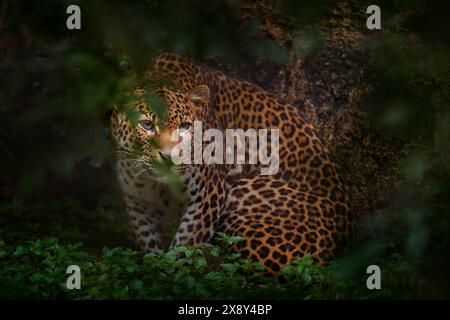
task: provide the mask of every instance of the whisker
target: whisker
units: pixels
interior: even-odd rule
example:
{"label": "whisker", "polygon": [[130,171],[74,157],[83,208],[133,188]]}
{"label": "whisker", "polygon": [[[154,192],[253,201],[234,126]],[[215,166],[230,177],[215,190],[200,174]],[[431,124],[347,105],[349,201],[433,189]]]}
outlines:
{"label": "whisker", "polygon": [[144,166],[146,165],[145,161],[142,160],[144,159],[139,158],[135,160],[133,164],[133,166],[135,169],[139,166]]}
{"label": "whisker", "polygon": [[111,151],[112,155],[122,155],[129,156],[133,156],[133,154],[129,152],[125,151],[113,151],[112,153]]}
{"label": "whisker", "polygon": [[145,168],[144,169],[136,174],[135,177],[139,177],[140,175],[148,170],[149,169]]}

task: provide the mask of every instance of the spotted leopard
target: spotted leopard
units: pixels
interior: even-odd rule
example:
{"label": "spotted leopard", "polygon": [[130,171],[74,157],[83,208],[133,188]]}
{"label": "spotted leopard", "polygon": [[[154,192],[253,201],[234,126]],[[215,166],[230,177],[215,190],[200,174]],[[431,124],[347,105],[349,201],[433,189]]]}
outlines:
{"label": "spotted leopard", "polygon": [[[114,146],[114,153],[116,161],[116,171],[120,184],[130,226],[133,232],[137,248],[143,251],[153,251],[166,248],[169,241],[166,237],[163,226],[169,212],[180,215],[184,208],[184,202],[164,183],[146,174],[146,169],[139,154],[139,142],[147,139],[147,132],[143,127],[135,125],[125,113],[113,110],[111,117],[111,135]],[[145,119],[155,121],[154,114],[149,112],[148,106],[140,99],[131,99],[133,104],[132,109],[139,112],[141,121]],[[141,96],[144,92],[140,89],[136,89],[132,96]]]}
{"label": "spotted leopard", "polygon": [[[133,136],[143,148],[146,160],[167,155],[174,146],[167,138],[175,130],[186,129],[195,120],[200,120],[207,125],[203,129],[252,128],[280,128],[279,172],[274,175],[261,176],[257,165],[248,165],[236,168],[224,165],[192,165],[174,166],[175,171],[184,178],[190,195],[190,201],[181,219],[177,233],[171,245],[199,246],[210,242],[218,232],[240,236],[244,239],[232,248],[244,257],[263,262],[271,271],[278,271],[293,258],[311,254],[319,263],[325,263],[334,257],[336,250],[351,237],[353,222],[350,201],[334,165],[330,160],[327,149],[316,135],[312,126],[303,119],[296,108],[280,101],[262,89],[248,82],[232,78],[220,72],[196,65],[190,60],[171,54],[163,54],[158,56],[147,74],[149,78],[165,78],[176,84],[180,90],[161,88],[157,91],[167,108],[165,119],[156,120],[152,108],[141,101],[138,108],[141,113],[141,118],[154,132],[147,131],[141,123],[133,129],[140,133]],[[151,161],[146,161],[147,166],[151,167]],[[159,143],[148,143],[155,140]]]}

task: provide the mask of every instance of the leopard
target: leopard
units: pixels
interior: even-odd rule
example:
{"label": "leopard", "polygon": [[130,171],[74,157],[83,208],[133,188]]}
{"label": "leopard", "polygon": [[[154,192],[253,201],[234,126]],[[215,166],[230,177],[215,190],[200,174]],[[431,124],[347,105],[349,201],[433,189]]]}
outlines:
{"label": "leopard", "polygon": [[272,175],[261,175],[257,165],[190,164],[173,165],[173,170],[182,177],[187,187],[189,198],[181,217],[179,226],[170,246],[202,246],[211,242],[218,233],[239,236],[242,240],[232,246],[231,250],[246,258],[262,263],[272,272],[278,272],[294,259],[310,254],[317,263],[325,264],[334,258],[337,250],[350,241],[353,231],[353,217],[350,198],[326,147],[317,135],[312,125],[303,118],[297,108],[278,99],[258,86],[244,80],[231,77],[219,71],[194,64],[190,59],[169,53],[164,53],[157,57],[146,75],[147,79],[164,77],[174,83],[176,88],[160,86],[156,91],[166,107],[166,117],[157,121],[151,106],[142,101],[139,105],[142,118],[135,129],[141,134],[134,135],[143,149],[141,162],[151,171],[154,158],[168,158],[175,145],[168,137],[181,130],[185,136],[192,135],[192,123],[197,120],[205,124],[205,128],[230,129],[278,129],[280,133],[279,171]]}
{"label": "leopard", "polygon": [[133,92],[123,92],[122,94],[128,97],[131,103],[130,110],[140,113],[139,126],[134,125],[125,112],[120,112],[118,108],[114,107],[110,115],[110,136],[114,146],[113,154],[115,161],[114,167],[118,178],[128,220],[133,236],[136,248],[141,251],[150,252],[166,249],[171,240],[167,238],[164,226],[164,221],[171,212],[176,216],[181,214],[184,209],[184,203],[179,192],[175,192],[167,185],[154,177],[146,174],[146,168],[142,165],[137,143],[146,139],[148,127],[145,126],[146,121],[155,121],[154,113],[150,113],[146,104],[133,98],[141,95],[145,92],[137,87]]}

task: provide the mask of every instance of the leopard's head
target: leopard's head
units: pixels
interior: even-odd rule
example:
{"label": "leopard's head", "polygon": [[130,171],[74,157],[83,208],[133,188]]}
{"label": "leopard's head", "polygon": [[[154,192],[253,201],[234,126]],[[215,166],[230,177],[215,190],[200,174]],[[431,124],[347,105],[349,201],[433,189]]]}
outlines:
{"label": "leopard's head", "polygon": [[[111,118],[111,132],[117,155],[120,159],[130,159],[135,160],[135,167],[142,174],[154,178],[161,177],[162,171],[168,169],[180,176],[185,175],[187,166],[182,157],[191,157],[194,152],[193,137],[195,121],[201,121],[205,107],[208,103],[210,95],[209,88],[203,84],[185,92],[181,92],[165,87],[150,90],[151,94],[158,99],[158,103],[163,107],[163,112],[156,112],[155,106],[150,105],[144,97],[149,92],[145,89],[139,88],[134,91],[132,102],[128,110],[119,111],[114,109]],[[190,148],[183,148],[183,144],[190,144]],[[184,153],[188,149],[190,154]]]}

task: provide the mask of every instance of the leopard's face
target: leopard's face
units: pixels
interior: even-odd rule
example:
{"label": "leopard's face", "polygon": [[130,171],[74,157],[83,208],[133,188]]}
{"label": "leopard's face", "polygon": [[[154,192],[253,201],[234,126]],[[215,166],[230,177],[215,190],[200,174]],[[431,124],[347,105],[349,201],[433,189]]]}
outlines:
{"label": "leopard's face", "polygon": [[[111,119],[111,129],[117,155],[122,158],[133,159],[137,170],[143,175],[157,179],[163,178],[161,174],[161,168],[168,168],[179,176],[185,176],[187,165],[182,161],[182,157],[190,157],[194,151],[193,144],[194,122],[201,120],[204,105],[209,101],[209,87],[201,85],[185,93],[177,92],[167,88],[159,88],[154,91],[165,108],[164,114],[159,116],[143,98],[145,90],[138,88],[134,93],[137,98],[133,103],[132,111],[137,118],[134,122],[125,112],[113,111]],[[183,144],[191,143],[191,148],[183,149]],[[189,150],[190,154],[184,154],[183,150]]]}

